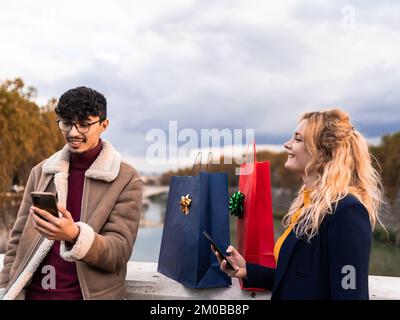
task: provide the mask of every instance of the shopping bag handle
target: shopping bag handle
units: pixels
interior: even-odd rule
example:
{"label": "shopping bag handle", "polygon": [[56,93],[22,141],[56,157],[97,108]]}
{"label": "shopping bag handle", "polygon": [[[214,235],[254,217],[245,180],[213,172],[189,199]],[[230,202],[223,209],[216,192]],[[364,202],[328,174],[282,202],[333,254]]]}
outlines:
{"label": "shopping bag handle", "polygon": [[253,148],[253,163],[256,162],[256,143],[255,139],[247,145],[246,152],[245,163],[248,163],[248,161],[249,148],[252,144]]}
{"label": "shopping bag handle", "polygon": [[207,165],[206,170],[208,173],[210,162],[210,157],[211,159],[211,165],[213,161],[213,153],[210,151],[208,155],[207,161]]}
{"label": "shopping bag handle", "polygon": [[[256,160],[256,143],[254,138],[253,142],[252,142],[247,145],[245,161],[244,164],[246,164],[246,166],[240,170],[240,175],[251,175],[254,173],[255,173],[254,167]],[[253,146],[253,154],[252,161],[250,162],[248,162],[248,157],[249,151],[248,153],[249,148],[252,144]]]}
{"label": "shopping bag handle", "polygon": [[[202,161],[202,153],[200,150],[197,155],[195,159],[194,163],[192,167],[192,174],[193,174],[197,163],[199,166],[201,171]],[[211,160],[211,165],[213,161],[213,153],[210,151],[208,155],[207,162],[206,170],[208,173],[210,162],[210,158]],[[199,155],[200,157],[200,161],[198,164]]]}
{"label": "shopping bag handle", "polygon": [[201,169],[202,152],[201,151],[199,152],[198,153],[193,164],[192,169],[192,175],[194,174],[194,170],[196,165],[198,161],[199,156],[200,156],[200,160],[199,165]]}

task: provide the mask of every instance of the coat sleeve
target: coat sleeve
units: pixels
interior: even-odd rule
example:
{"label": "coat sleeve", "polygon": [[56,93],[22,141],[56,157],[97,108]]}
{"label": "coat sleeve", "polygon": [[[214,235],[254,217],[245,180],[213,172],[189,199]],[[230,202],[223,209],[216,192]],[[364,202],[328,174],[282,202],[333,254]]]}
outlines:
{"label": "coat sleeve", "polygon": [[266,289],[272,291],[276,269],[272,268],[265,267],[257,264],[246,263],[247,274],[247,278],[243,280],[243,284],[245,288],[261,288]]}
{"label": "coat sleeve", "polygon": [[372,231],[368,213],[365,207],[359,202],[352,202],[337,209],[333,215],[328,228],[328,248],[329,270],[331,293],[332,299],[369,299],[368,282],[369,254],[370,255]]}
{"label": "coat sleeve", "polygon": [[61,245],[61,256],[68,261],[75,261],[80,260],[90,265],[108,272],[117,272],[123,268],[129,261],[137,234],[142,206],[143,183],[140,177],[136,175],[130,180],[121,193],[111,212],[109,217],[102,230],[98,233],[94,232],[91,226],[82,222],[77,223],[80,228],[80,233],[75,243],[71,249],[67,248],[63,242]]}
{"label": "coat sleeve", "polygon": [[25,189],[22,201],[18,212],[16,221],[11,232],[10,238],[8,244],[6,253],[4,257],[3,263],[3,267],[0,273],[0,288],[5,288],[9,281],[9,274],[15,258],[16,254],[17,248],[19,244],[22,232],[25,226],[27,219],[29,215],[29,209],[32,204],[30,194],[31,191],[34,191],[35,181],[34,172],[35,168],[33,168],[30,173]]}

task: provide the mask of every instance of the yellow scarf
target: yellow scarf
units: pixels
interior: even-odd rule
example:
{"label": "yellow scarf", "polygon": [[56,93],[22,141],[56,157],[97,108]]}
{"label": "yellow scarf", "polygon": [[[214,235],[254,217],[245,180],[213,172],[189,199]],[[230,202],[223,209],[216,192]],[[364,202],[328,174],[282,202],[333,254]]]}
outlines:
{"label": "yellow scarf", "polygon": [[291,221],[289,226],[280,237],[275,244],[274,249],[274,251],[275,261],[278,262],[279,253],[282,246],[282,245],[289,234],[292,230],[300,215],[302,211],[303,207],[308,206],[310,203],[310,196],[311,190],[304,190],[303,195],[303,197],[304,205],[296,211],[294,215],[292,216]]}

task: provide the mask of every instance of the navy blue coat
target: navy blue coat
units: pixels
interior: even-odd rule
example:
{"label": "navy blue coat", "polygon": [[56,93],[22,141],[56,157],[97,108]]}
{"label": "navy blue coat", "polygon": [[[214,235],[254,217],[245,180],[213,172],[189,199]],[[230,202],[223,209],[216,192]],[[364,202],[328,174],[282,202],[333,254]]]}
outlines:
{"label": "navy blue coat", "polygon": [[326,216],[321,224],[318,234],[312,238],[309,243],[306,239],[298,238],[292,230],[282,245],[276,269],[268,268],[253,264],[247,263],[247,280],[243,281],[246,287],[252,287],[265,288],[272,291],[271,299],[369,299],[368,282],[369,254],[370,255],[372,232],[370,221],[366,208],[351,194],[340,200],[334,213]]}

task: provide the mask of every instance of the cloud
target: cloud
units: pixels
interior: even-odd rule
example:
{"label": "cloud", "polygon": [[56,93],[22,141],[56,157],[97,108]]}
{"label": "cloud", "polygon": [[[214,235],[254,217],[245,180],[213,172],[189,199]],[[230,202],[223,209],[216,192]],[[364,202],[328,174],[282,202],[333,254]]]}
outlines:
{"label": "cloud", "polygon": [[168,120],[177,120],[179,128],[193,128],[199,132],[202,128],[255,129],[257,141],[261,144],[282,144],[291,134],[300,115],[307,111],[331,107],[341,107],[350,113],[354,122],[370,139],[399,130],[399,95],[396,87],[399,82],[400,44],[398,32],[398,4],[393,2],[352,1],[356,19],[354,28],[347,28],[343,22],[346,17],[346,1],[292,1],[272,2],[249,0],[177,1],[97,1],[95,7],[91,2],[68,1],[53,2],[43,0],[34,2],[29,1],[7,2],[0,13],[0,28],[5,31],[0,66],[4,78],[22,77],[28,84],[38,88],[40,101],[60,95],[69,88],[84,85],[93,87],[107,96],[111,126],[106,135],[125,155],[142,160],[148,146],[145,140],[146,133],[153,128],[168,129]]}

